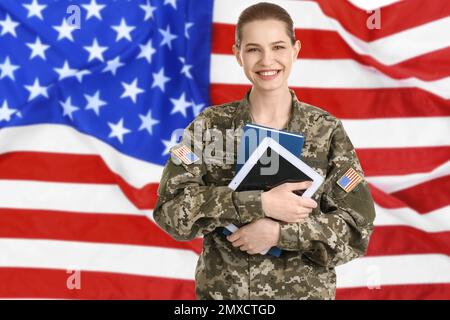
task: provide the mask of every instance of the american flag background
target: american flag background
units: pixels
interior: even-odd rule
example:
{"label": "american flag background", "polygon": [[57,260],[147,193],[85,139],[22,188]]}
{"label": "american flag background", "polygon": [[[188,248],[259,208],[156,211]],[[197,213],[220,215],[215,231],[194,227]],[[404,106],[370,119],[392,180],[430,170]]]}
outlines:
{"label": "american flag background", "polygon": [[[99,299],[194,299],[194,272],[203,239],[177,243],[152,221],[152,210],[157,198],[156,192],[169,149],[177,143],[177,129],[183,129],[204,107],[241,99],[251,86],[231,53],[235,24],[241,10],[258,1],[218,0],[0,0],[0,298]],[[321,0],[295,1],[276,1],[291,13],[302,49],[292,72],[289,85],[301,100],[327,110],[341,119],[356,149],[376,203],[377,217],[367,255],[337,268],[338,280],[337,299],[450,299],[450,0]]]}

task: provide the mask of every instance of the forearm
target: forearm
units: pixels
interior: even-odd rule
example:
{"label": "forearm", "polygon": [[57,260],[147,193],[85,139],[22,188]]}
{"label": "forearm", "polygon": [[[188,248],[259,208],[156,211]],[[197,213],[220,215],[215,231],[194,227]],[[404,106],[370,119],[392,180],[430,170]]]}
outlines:
{"label": "forearm", "polygon": [[190,186],[182,189],[179,194],[173,197],[160,197],[154,211],[154,217],[156,222],[167,232],[174,238],[178,240],[190,240],[194,238],[208,233],[219,227],[227,226],[231,223],[238,225],[246,224],[263,217],[260,195],[262,191],[253,191],[235,192],[229,188],[224,186]]}
{"label": "forearm", "polygon": [[[338,207],[334,207],[334,210],[326,213],[321,212],[317,214],[310,215],[304,222],[291,224],[280,222],[280,239],[278,245],[281,249],[293,251],[300,251],[313,261],[321,265],[334,267],[361,256],[365,254],[368,246],[369,239],[373,229],[373,218],[369,217],[363,218],[356,210],[359,208]],[[368,205],[372,204],[368,201]]]}

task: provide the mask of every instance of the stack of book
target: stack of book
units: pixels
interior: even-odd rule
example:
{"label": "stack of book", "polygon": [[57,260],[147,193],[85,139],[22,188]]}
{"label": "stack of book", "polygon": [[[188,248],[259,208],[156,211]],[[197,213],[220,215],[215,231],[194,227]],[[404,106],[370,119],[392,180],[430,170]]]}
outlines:
{"label": "stack of book", "polygon": [[[237,157],[236,174],[228,186],[235,191],[262,190],[267,191],[274,187],[287,182],[293,182],[312,181],[312,185],[306,190],[299,190],[296,194],[306,197],[311,197],[317,190],[323,182],[323,177],[306,164],[301,159],[301,152],[304,142],[304,137],[303,135],[252,124],[248,124],[244,127],[244,131],[238,151]],[[271,249],[260,253],[279,257],[282,251],[279,247],[272,247]],[[236,225],[230,224],[222,230],[225,235],[229,235],[237,230]]]}

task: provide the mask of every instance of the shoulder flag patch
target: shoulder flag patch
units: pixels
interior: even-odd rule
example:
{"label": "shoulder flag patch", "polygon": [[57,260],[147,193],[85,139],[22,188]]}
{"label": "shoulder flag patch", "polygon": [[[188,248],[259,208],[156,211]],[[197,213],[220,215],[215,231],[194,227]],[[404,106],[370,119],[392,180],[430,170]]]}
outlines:
{"label": "shoulder flag patch", "polygon": [[349,192],[353,190],[363,179],[360,174],[356,172],[353,168],[349,168],[345,174],[337,181],[337,183],[342,189],[348,193]]}
{"label": "shoulder flag patch", "polygon": [[198,160],[199,160],[198,156],[193,153],[190,148],[184,145],[181,146],[173,150],[172,149],[172,153],[184,163],[188,165]]}

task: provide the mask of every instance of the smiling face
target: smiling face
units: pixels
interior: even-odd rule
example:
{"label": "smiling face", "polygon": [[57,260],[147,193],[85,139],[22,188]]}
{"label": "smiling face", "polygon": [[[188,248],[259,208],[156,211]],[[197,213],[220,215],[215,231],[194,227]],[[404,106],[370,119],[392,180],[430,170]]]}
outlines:
{"label": "smiling face", "polygon": [[242,66],[247,77],[252,83],[255,89],[260,90],[275,90],[287,87],[287,81],[293,65],[300,50],[300,41],[297,40],[293,46],[286,30],[286,25],[283,21],[273,20],[258,20],[245,24],[242,29],[242,35],[240,47],[233,46],[233,51],[240,66]]}

